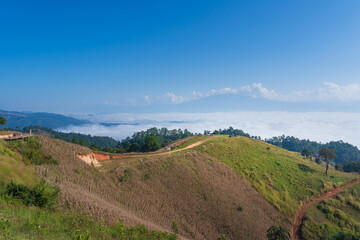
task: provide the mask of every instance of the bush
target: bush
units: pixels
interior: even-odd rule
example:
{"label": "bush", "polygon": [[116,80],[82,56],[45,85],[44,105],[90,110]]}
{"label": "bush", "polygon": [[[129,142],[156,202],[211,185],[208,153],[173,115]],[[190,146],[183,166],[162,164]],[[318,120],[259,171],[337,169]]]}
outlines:
{"label": "bush", "polygon": [[226,235],[222,235],[217,239],[220,240],[227,240]]}
{"label": "bush", "polygon": [[52,187],[46,184],[45,180],[41,180],[41,182],[35,186],[31,188],[21,184],[17,184],[13,182],[6,185],[5,195],[14,199],[18,200],[27,206],[31,205],[36,206],[42,208],[46,207],[51,208],[55,202],[59,192],[59,190]]}
{"label": "bush", "polygon": [[237,209],[239,211],[243,211],[243,207],[242,206],[238,206]]}
{"label": "bush", "polygon": [[171,229],[172,229],[174,234],[177,235],[178,235],[179,232],[177,223],[174,221],[172,221],[172,224]]}
{"label": "bush", "polygon": [[350,233],[344,232],[338,232],[338,233],[334,235],[331,239],[332,240],[355,240],[359,239],[359,236],[356,236]]}
{"label": "bush", "polygon": [[305,172],[309,172],[312,173],[316,171],[304,164],[300,164],[299,162],[298,166],[301,171]]}
{"label": "bush", "polygon": [[40,154],[37,152],[33,150],[23,150],[23,161],[27,164],[31,164],[40,165],[41,163],[40,158]]}
{"label": "bush", "polygon": [[150,179],[150,174],[149,173],[145,173],[144,176],[144,180],[146,180]]}
{"label": "bush", "polygon": [[335,169],[339,171],[343,171],[343,165],[341,163],[337,163],[335,166]]}
{"label": "bush", "polygon": [[267,236],[269,240],[286,240],[290,239],[289,234],[282,226],[276,227],[278,226],[271,226],[267,231]]}
{"label": "bush", "polygon": [[29,148],[37,150],[38,148],[39,150],[41,146],[40,142],[36,139],[38,138],[32,137],[31,137],[24,139],[24,140],[26,144]]}
{"label": "bush", "polygon": [[315,162],[318,164],[321,164],[322,162],[323,161],[319,158],[315,158]]}

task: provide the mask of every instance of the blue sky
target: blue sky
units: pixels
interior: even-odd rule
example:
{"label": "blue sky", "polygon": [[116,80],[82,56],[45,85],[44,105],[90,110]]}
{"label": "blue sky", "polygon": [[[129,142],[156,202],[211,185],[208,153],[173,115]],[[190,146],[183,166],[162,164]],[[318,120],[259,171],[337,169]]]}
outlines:
{"label": "blue sky", "polygon": [[43,111],[65,113],[172,112],[253,111],[309,111],[360,112],[360,0],[334,1],[184,1],[177,1],[3,1],[0,6],[0,78],[1,84],[0,109],[9,110]]}

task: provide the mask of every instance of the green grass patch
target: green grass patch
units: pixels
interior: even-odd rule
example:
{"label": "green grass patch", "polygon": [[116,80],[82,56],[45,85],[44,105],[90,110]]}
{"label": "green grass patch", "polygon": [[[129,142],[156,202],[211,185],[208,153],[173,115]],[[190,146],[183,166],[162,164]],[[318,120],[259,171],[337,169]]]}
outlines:
{"label": "green grass patch", "polygon": [[23,184],[27,186],[33,186],[40,182],[40,179],[37,177],[34,166],[29,166],[24,163],[21,155],[17,152],[10,150],[7,146],[6,142],[0,140],[0,188],[4,188],[6,184],[12,181],[19,184]]}
{"label": "green grass patch", "polygon": [[35,207],[29,207],[19,204],[9,204],[0,199],[0,239],[83,239],[158,239],[170,240],[171,239],[177,239],[176,235],[162,232],[148,230],[144,225],[134,226],[124,226],[121,221],[109,225],[101,221],[95,221],[92,217],[77,213],[66,213],[55,211],[50,211]]}
{"label": "green grass patch", "polygon": [[55,159],[50,156],[44,154],[41,150],[41,145],[37,138],[38,137],[30,137],[23,140],[19,140],[8,142],[6,147],[12,150],[21,154],[24,162],[27,164],[33,164],[37,165],[48,164],[53,164],[57,165],[59,164],[58,160]]}
{"label": "green grass patch", "polygon": [[360,185],[356,185],[347,189],[343,192],[333,198],[324,200],[311,207],[307,213],[305,223],[302,228],[303,238],[306,239],[322,239],[333,236],[339,232],[345,232],[350,233],[360,238]]}
{"label": "green grass patch", "polygon": [[7,184],[4,192],[2,198],[8,201],[16,200],[22,203],[27,206],[31,205],[36,206],[42,208],[47,208],[52,209],[54,205],[58,195],[59,191],[46,183],[44,179],[41,182],[33,187],[28,187],[24,185],[11,182]]}
{"label": "green grass patch", "polygon": [[346,183],[356,178],[354,175],[333,170],[329,170],[329,176],[325,176],[325,169],[303,158],[297,154],[271,145],[271,150],[269,150],[269,144],[259,140],[243,137],[230,138],[226,136],[216,136],[195,149],[203,151],[225,163],[247,179],[257,190],[266,199],[281,212],[291,221],[295,216],[302,203],[332,188]]}

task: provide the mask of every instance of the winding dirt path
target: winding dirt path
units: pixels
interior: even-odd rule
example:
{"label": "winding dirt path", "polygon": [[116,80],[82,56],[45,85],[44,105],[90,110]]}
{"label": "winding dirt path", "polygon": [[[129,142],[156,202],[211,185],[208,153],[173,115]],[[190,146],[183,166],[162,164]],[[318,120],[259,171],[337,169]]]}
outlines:
{"label": "winding dirt path", "polygon": [[303,204],[296,217],[294,221],[292,229],[292,233],[294,240],[299,240],[301,239],[300,232],[303,219],[309,207],[313,205],[319,201],[329,198],[331,198],[337,195],[343,190],[346,188],[356,184],[360,183],[360,179],[357,179],[350,182],[325,193],[322,195],[312,199],[312,200],[304,204]]}

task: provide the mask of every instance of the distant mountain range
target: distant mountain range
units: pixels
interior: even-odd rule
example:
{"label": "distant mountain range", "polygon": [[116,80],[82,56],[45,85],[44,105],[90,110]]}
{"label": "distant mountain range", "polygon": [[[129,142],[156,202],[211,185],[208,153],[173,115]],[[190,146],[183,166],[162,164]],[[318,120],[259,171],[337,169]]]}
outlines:
{"label": "distant mountain range", "polygon": [[5,127],[8,128],[19,128],[21,129],[27,126],[37,125],[50,128],[55,129],[63,127],[70,125],[79,125],[91,123],[86,120],[81,120],[59,114],[40,112],[20,112],[0,110],[0,116],[4,116],[7,120]]}

